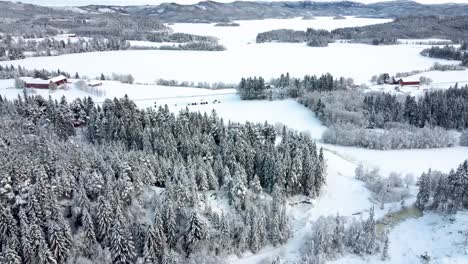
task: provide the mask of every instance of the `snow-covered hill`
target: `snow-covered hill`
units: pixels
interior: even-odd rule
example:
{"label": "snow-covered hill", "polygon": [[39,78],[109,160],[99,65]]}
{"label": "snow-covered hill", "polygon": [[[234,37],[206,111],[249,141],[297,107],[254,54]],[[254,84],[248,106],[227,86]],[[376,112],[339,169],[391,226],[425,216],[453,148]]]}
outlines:
{"label": "snow-covered hill", "polygon": [[[172,2],[185,5],[195,4],[201,1],[197,0],[133,0],[24,0],[20,2],[48,6],[73,6],[96,5],[157,5],[163,3]],[[467,0],[415,0],[422,4],[431,4],[454,3],[467,3]],[[355,2],[366,3],[371,3],[384,2],[387,0],[355,0]],[[256,0],[259,2],[267,2],[290,1],[295,1],[293,0]],[[342,0],[314,0],[320,2],[337,2]],[[233,0],[218,0],[215,2],[219,2],[228,3],[233,2]]]}

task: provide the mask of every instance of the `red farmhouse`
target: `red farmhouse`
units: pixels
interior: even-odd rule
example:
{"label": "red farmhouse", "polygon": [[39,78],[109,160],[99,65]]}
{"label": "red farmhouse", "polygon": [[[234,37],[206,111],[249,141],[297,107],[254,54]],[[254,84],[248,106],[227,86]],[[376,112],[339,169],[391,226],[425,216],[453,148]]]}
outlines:
{"label": "red farmhouse", "polygon": [[54,77],[47,80],[37,79],[30,80],[26,81],[25,86],[27,88],[47,89],[49,88],[51,83],[55,83],[58,86],[67,83],[67,79],[65,76],[59,75],[61,76]]}
{"label": "red farmhouse", "polygon": [[421,82],[419,81],[404,81],[400,79],[398,82],[399,85],[402,86],[420,86]]}

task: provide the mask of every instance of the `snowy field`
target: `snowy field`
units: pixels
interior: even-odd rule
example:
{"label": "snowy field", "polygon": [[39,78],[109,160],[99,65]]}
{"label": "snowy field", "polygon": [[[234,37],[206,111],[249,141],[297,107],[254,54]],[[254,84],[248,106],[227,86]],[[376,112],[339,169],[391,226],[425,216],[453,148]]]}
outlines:
{"label": "snowy field", "polygon": [[[291,19],[279,19],[244,21],[237,21],[241,27],[216,27],[212,24],[178,24],[172,25],[176,32],[181,32],[214,36],[227,47],[226,51],[215,52],[201,51],[134,50],[74,54],[51,57],[37,57],[14,61],[2,62],[1,65],[20,65],[29,69],[42,68],[53,70],[59,69],[72,73],[79,72],[81,76],[97,77],[102,73],[109,75],[113,73],[132,74],[138,82],[152,83],[158,78],[182,81],[238,83],[241,77],[262,76],[268,79],[288,72],[293,76],[302,76],[308,74],[321,74],[329,72],[336,76],[353,77],[358,84],[368,82],[373,75],[384,72],[392,74],[399,72],[427,69],[436,62],[443,64],[455,64],[459,62],[433,59],[420,56],[420,51],[430,46],[413,44],[403,45],[375,46],[360,44],[335,43],[325,48],[308,47],[304,44],[276,43],[255,44],[256,33],[281,28],[299,29],[304,30],[310,27],[329,30],[345,26],[358,26],[388,22],[384,19],[347,18],[346,20],[334,20],[328,17],[313,20]],[[140,41],[140,45],[151,45]]]}
{"label": "snowy field", "polygon": [[353,77],[358,84],[368,82],[374,74],[386,72],[391,74],[419,69],[423,70],[428,68],[436,62],[457,64],[455,61],[449,62],[420,56],[419,52],[424,49],[424,45],[373,46],[361,44],[350,44],[336,43],[324,48],[315,48],[309,47],[304,44],[289,44],[268,43],[247,45],[243,48],[217,52],[202,51],[137,50],[86,53],[65,55],[52,57],[37,57],[14,61],[2,62],[1,65],[18,65],[31,69],[45,69],[54,70],[58,68],[64,71],[92,77],[97,77],[102,73],[109,75],[113,73],[132,74],[137,81],[151,83],[160,78],[181,81],[238,83],[242,77],[257,76],[262,76],[267,79],[279,76],[284,73],[288,72],[293,76],[301,77],[307,74],[321,74],[329,72],[336,76]]}

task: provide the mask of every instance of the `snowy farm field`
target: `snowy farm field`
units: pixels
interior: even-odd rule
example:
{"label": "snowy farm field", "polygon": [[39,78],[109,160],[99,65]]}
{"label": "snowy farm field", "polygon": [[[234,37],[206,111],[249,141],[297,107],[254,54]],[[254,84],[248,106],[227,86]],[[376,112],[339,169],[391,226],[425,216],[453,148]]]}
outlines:
{"label": "snowy farm field", "polygon": [[[330,72],[337,76],[344,76],[354,78],[357,83],[367,83],[374,74],[381,72],[388,72],[392,74],[418,69],[423,70],[428,68],[436,62],[443,63],[458,63],[423,57],[419,54],[426,46],[419,45],[375,46],[360,44],[335,43],[325,48],[314,48],[301,44],[266,43],[248,45],[241,49],[235,49],[217,52],[203,51],[179,51],[145,50],[118,51],[75,54],[52,57],[37,57],[14,61],[2,62],[2,65],[22,66],[28,69],[42,68],[52,70],[57,68],[69,72],[78,72],[82,75],[93,77],[98,76],[102,73],[109,75],[113,73],[132,74],[137,81],[151,83],[160,78],[172,80],[215,83],[220,82],[230,83],[237,82],[243,77],[252,76],[262,76],[267,79],[275,77],[287,72],[294,76],[303,76],[307,74],[321,74]],[[361,66],[356,67],[358,61]]]}

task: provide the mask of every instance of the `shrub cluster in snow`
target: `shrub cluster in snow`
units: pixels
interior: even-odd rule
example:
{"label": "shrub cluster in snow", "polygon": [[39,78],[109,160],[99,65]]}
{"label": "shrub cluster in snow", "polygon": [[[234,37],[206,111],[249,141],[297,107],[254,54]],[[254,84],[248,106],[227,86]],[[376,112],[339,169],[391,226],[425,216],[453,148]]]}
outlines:
{"label": "shrub cluster in snow", "polygon": [[134,80],[134,77],[130,74],[120,74],[112,73],[111,80],[118,81],[122,82],[123,83],[133,84]]}
{"label": "shrub cluster in snow", "polygon": [[464,130],[461,134],[460,139],[460,145],[463,146],[468,146],[468,129]]}
{"label": "shrub cluster in snow", "polygon": [[385,203],[389,203],[401,201],[409,196],[409,192],[408,187],[414,183],[414,177],[410,174],[406,175],[404,179],[400,175],[396,173],[392,173],[387,177],[385,178],[381,176],[379,169],[375,168],[371,170],[367,169],[361,163],[355,170],[355,175],[356,179],[363,181],[368,189],[372,192],[374,200],[378,201],[383,208]]}
{"label": "shrub cluster in snow", "polygon": [[168,80],[159,78],[154,82],[158,85],[164,86],[183,87],[193,87],[197,88],[218,89],[223,89],[236,88],[238,84],[229,84],[222,82],[211,83],[205,82],[198,82],[198,83],[186,81]]}
{"label": "shrub cluster in snow", "polygon": [[359,220],[345,221],[347,219],[339,216],[333,217],[320,217],[312,224],[310,235],[306,237],[306,243],[301,250],[303,255],[300,263],[324,263],[329,260],[334,260],[345,254],[354,254],[360,256],[373,255],[379,252],[385,253],[385,241],[388,240],[385,232],[378,233],[376,227],[376,222],[374,218],[374,209],[371,208],[368,219],[364,220]]}
{"label": "shrub cluster in snow", "polygon": [[83,80],[79,80],[74,83],[74,87],[86,93],[88,93],[92,95],[98,96],[100,97],[105,96],[105,90],[101,89],[98,87],[89,86],[87,82]]}
{"label": "shrub cluster in snow", "polygon": [[339,124],[330,126],[323,134],[322,139],[325,143],[347,146],[354,146],[375,149],[387,150],[392,149],[413,149],[436,148],[450,147],[456,144],[456,138],[452,136],[450,132],[440,127],[430,128],[431,127],[418,128],[410,126],[405,126],[401,128],[379,129],[368,129],[359,127],[349,124]]}

